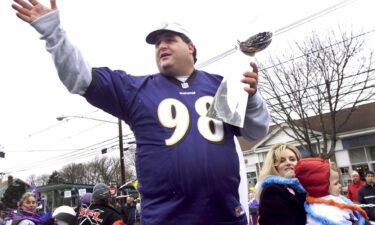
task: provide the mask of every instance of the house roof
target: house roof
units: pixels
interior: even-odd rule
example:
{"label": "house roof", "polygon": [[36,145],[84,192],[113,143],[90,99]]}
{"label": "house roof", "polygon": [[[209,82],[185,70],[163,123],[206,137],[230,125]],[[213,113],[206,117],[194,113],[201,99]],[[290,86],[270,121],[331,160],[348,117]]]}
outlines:
{"label": "house roof", "polygon": [[[356,107],[349,119],[343,126],[338,129],[338,133],[341,133],[351,131],[360,130],[368,128],[375,127],[375,121],[374,117],[375,113],[375,102],[372,103],[364,104]],[[242,150],[249,150],[260,142],[264,140],[264,139],[259,140],[251,142],[249,142],[242,137],[238,137],[239,142]],[[337,112],[336,124],[340,124],[344,121],[346,117],[350,112],[351,109],[344,109]],[[322,131],[319,120],[319,116],[314,116],[309,118],[313,130],[318,131]],[[329,114],[323,114],[324,122],[328,128],[329,120]],[[269,134],[278,127],[276,125],[272,125],[269,130]],[[327,129],[329,133],[330,129]]]}
{"label": "house roof", "polygon": [[[5,193],[8,188],[8,180],[0,184],[0,200],[4,195]],[[29,187],[31,186],[20,179],[16,178],[13,178],[12,185],[14,186],[27,185],[25,186]]]}
{"label": "house roof", "polygon": [[[349,119],[342,127],[338,127],[338,133],[341,133],[351,131],[364,129],[368,128],[375,127],[375,121],[374,117],[375,113],[375,102],[370,103],[357,106],[351,115]],[[342,123],[345,119],[351,112],[351,109],[346,108],[337,112],[336,124],[338,125]],[[312,122],[312,128],[317,131],[322,131],[318,121],[319,117],[315,116],[310,118]],[[329,114],[323,114],[324,118],[324,122],[328,125]],[[331,131],[329,125],[327,131]]]}
{"label": "house roof", "polygon": [[68,189],[72,188],[76,188],[80,189],[82,188],[93,189],[94,185],[76,184],[60,183],[62,184],[54,184],[42,186],[38,186],[37,189],[40,192],[44,192],[52,190]]}
{"label": "house roof", "polygon": [[[264,138],[262,139],[257,140],[252,142],[250,142],[241,136],[237,137],[237,138],[241,147],[242,151],[248,150],[252,148],[259,143],[264,140]],[[271,125],[269,128],[268,135],[278,128],[276,125]]]}

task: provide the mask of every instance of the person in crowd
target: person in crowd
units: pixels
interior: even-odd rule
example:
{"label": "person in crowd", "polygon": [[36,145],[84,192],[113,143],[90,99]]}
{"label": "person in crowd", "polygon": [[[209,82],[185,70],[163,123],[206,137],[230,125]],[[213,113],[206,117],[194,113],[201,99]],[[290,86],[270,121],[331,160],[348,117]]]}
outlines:
{"label": "person in crowd", "polygon": [[88,193],[84,194],[83,197],[82,195],[80,199],[81,201],[81,205],[85,207],[88,207],[91,203],[91,201],[92,193]]}
{"label": "person in crowd", "polygon": [[113,208],[109,205],[110,195],[110,190],[107,184],[99,183],[94,186],[93,192],[91,198],[91,205],[87,208],[80,208],[78,223],[81,225],[90,225],[94,224],[99,225],[125,225],[119,213]]}
{"label": "person in crowd", "polygon": [[[375,195],[374,176],[374,172],[372,171],[366,171],[365,174],[365,179],[366,183],[359,189],[358,194],[358,200],[360,204],[375,204]],[[375,221],[375,207],[363,207],[363,208],[367,213],[371,221]]]}
{"label": "person in crowd", "polygon": [[132,199],[134,200],[130,203],[131,205],[129,209],[127,216],[126,225],[138,225],[140,221],[140,213],[136,207],[137,203],[133,197]]}
{"label": "person in crowd", "polygon": [[139,197],[135,200],[136,204],[136,208],[139,213],[141,212],[141,208],[140,197]]}
{"label": "person in crowd", "polygon": [[130,212],[136,207],[135,203],[134,202],[134,197],[130,195],[126,198],[126,203],[124,205],[122,209],[122,213],[123,219],[125,223],[128,221]]}
{"label": "person in crowd", "polygon": [[261,170],[259,180],[259,186],[257,183],[256,196],[259,201],[259,225],[306,225],[306,214],[303,206],[305,199],[305,191],[298,181],[295,177],[295,166],[301,158],[301,154],[299,150],[291,144],[285,143],[278,143],[273,146],[269,152],[268,152]]}
{"label": "person in crowd", "polygon": [[342,225],[363,225],[366,223],[367,215],[365,211],[359,207],[354,205],[353,202],[341,195],[341,185],[339,181],[339,175],[336,169],[330,167],[328,160],[317,158],[307,158],[299,160],[295,168],[296,177],[300,182],[307,192],[307,195],[305,205],[305,210],[307,214],[307,225],[329,225],[333,224]]}
{"label": "person in crowd", "polygon": [[52,55],[60,79],[70,92],[81,95],[91,104],[126,122],[134,133],[137,145],[136,166],[139,183],[139,191],[142,197],[142,224],[168,224],[191,225],[209,224],[246,225],[247,195],[245,183],[246,175],[240,168],[242,154],[236,136],[242,136],[250,142],[264,137],[268,131],[270,117],[265,102],[261,97],[258,90],[258,66],[254,63],[250,63],[249,70],[237,76],[244,84],[244,91],[248,93],[246,112],[243,129],[205,116],[211,103],[224,76],[195,69],[197,58],[197,50],[186,28],[176,23],[167,23],[149,33],[146,38],[146,42],[154,47],[156,64],[159,72],[151,75],[134,76],[122,70],[115,70],[105,67],[91,67],[86,61],[79,50],[67,39],[66,32],[61,28],[59,14],[55,0],[50,0],[51,7],[44,6],[36,0],[14,0],[13,8],[17,11],[16,15],[22,20],[32,25],[41,35],[41,39],[46,41],[46,48]]}
{"label": "person in crowd", "polygon": [[259,204],[257,200],[255,199],[255,195],[254,193],[255,189],[256,188],[253,187],[249,188],[248,203],[250,216],[249,219],[249,225],[257,225],[258,217],[259,208]]}
{"label": "person in crowd", "polygon": [[55,209],[52,215],[53,219],[54,217],[54,222],[58,225],[78,225],[77,222],[78,216],[77,218],[77,213],[72,207],[66,206],[59,206],[59,207]]}
{"label": "person in crowd", "polygon": [[360,176],[358,172],[357,171],[353,171],[351,174],[352,180],[353,182],[350,184],[348,186],[347,198],[351,200],[352,202],[357,204],[359,203],[358,198],[358,192],[361,187],[366,183],[360,179]]}
{"label": "person in crowd", "polygon": [[[38,196],[36,190],[34,191],[27,192],[23,194],[18,203],[18,209],[16,210],[11,209],[7,209],[7,214],[5,220],[5,225],[53,225],[53,218],[49,212],[43,213],[37,213],[37,205],[42,204],[42,200]],[[0,220],[0,224],[2,225],[4,224]]]}
{"label": "person in crowd", "polygon": [[34,192],[27,192],[22,195],[22,196],[18,203],[18,210],[16,214],[14,215],[12,220],[7,221],[6,225],[36,225],[36,224],[35,220],[38,215],[34,212],[36,212],[37,204],[37,198]]}
{"label": "person in crowd", "polygon": [[122,216],[123,212],[123,204],[122,206],[121,201],[120,203],[119,201],[115,203],[115,208],[118,213]]}

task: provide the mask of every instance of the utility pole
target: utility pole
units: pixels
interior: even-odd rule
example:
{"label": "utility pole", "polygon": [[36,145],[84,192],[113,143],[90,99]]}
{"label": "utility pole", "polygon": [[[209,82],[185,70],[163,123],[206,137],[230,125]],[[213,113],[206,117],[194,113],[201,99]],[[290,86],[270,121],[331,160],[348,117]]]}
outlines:
{"label": "utility pole", "polygon": [[124,156],[123,142],[122,127],[122,123],[120,119],[118,119],[119,139],[119,143],[120,159],[121,177],[121,185],[125,184],[125,173]]}
{"label": "utility pole", "polygon": [[[117,122],[105,120],[94,118],[82,116],[62,116],[55,118],[59,121],[67,120],[67,119],[71,118],[86,119],[103,122],[109,123],[118,124],[118,133],[119,145],[120,157],[121,177],[121,185],[125,184],[125,174],[124,155],[123,138],[122,127],[122,123],[120,119],[119,118]],[[103,148],[105,149],[102,149],[102,154],[106,153],[107,148]],[[130,142],[128,143],[132,143],[134,142]]]}
{"label": "utility pole", "polygon": [[[0,158],[5,158],[5,152],[3,151],[4,147],[4,146],[0,144]],[[4,177],[5,173],[0,171],[0,184],[2,183],[3,175]]]}

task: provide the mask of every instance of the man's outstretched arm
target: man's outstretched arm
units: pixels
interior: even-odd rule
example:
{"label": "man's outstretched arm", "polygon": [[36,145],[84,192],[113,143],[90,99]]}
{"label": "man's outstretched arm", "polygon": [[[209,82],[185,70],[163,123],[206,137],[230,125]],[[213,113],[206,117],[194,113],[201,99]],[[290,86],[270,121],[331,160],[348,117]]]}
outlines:
{"label": "man's outstretched arm", "polygon": [[70,92],[73,93],[83,95],[86,91],[92,80],[91,67],[85,61],[80,51],[69,42],[64,31],[60,26],[59,12],[56,5],[56,0],[50,0],[51,7],[49,8],[41,4],[35,0],[29,0],[29,3],[22,0],[15,0],[13,1],[18,4],[12,4],[12,8],[17,11],[16,15],[22,20],[28,23],[36,29],[41,35],[41,39],[46,41],[46,50],[51,53],[60,79]]}

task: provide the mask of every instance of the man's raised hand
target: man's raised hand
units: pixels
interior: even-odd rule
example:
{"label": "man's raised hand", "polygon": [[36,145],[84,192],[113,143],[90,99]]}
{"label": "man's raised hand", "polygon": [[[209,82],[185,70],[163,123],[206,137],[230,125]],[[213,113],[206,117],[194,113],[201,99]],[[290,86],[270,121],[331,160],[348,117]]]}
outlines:
{"label": "man's raised hand", "polygon": [[36,0],[28,0],[28,2],[21,0],[13,0],[13,1],[18,4],[12,4],[12,8],[16,10],[17,11],[16,15],[25,22],[30,23],[34,21],[40,17],[52,11],[57,10],[56,1],[57,0],[50,0],[51,9],[43,5]]}
{"label": "man's raised hand", "polygon": [[251,96],[255,94],[257,90],[258,80],[258,68],[256,64],[257,63],[251,62],[250,65],[252,68],[252,72],[250,72],[248,71],[243,74],[244,78],[241,81],[246,84],[248,84],[249,85],[244,88],[247,93]]}

